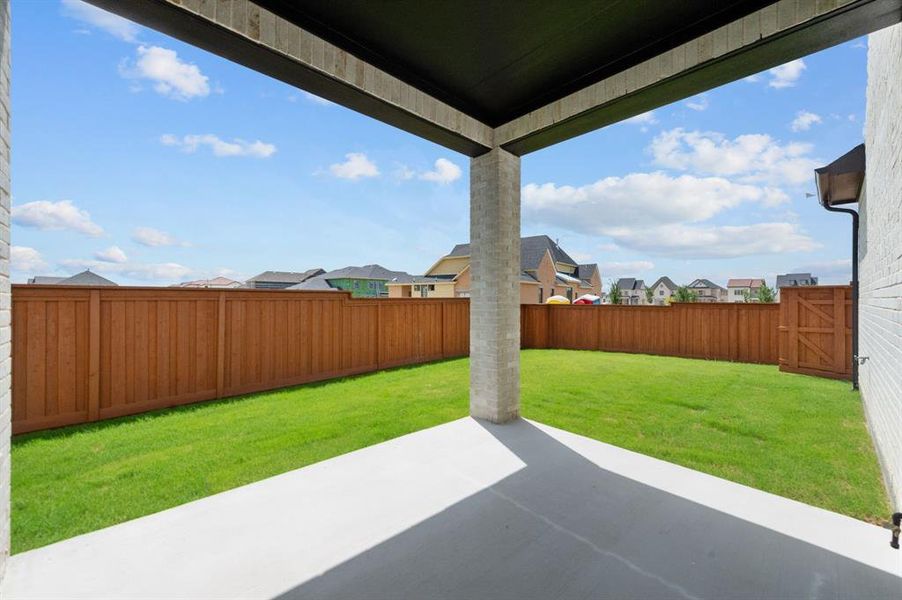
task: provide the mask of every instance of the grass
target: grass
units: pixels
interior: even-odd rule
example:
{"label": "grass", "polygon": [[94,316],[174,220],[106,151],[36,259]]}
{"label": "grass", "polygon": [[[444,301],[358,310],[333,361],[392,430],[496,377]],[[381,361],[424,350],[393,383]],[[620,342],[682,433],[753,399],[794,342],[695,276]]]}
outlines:
{"label": "grass", "polygon": [[[13,440],[12,541],[16,553],[164,509],[467,415],[468,362],[464,359],[400,369],[229,400],[195,405],[101,423],[19,436]],[[548,350],[522,352],[522,412],[526,417],[751,486],[870,521],[885,516],[889,508],[858,397],[846,383],[780,373],[775,367],[608,353]]]}

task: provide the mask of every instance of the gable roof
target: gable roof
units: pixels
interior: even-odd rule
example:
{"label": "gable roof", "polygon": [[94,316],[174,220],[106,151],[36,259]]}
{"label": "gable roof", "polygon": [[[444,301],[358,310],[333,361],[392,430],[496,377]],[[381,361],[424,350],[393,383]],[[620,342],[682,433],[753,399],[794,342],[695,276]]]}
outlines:
{"label": "gable roof", "polygon": [[678,287],[668,276],[663,276],[656,280],[655,283],[651,286],[653,290],[658,287],[658,285],[663,283],[669,290],[675,291]]}
{"label": "gable roof", "polygon": [[693,281],[688,287],[692,288],[696,288],[717,289],[723,290],[726,289],[714,283],[707,279],[700,278]]}
{"label": "gable roof", "polygon": [[241,282],[222,276],[209,279],[202,279],[183,282],[174,285],[171,287],[185,287],[196,288],[219,287],[240,287]]}
{"label": "gable roof", "polygon": [[630,278],[620,278],[617,282],[618,289],[623,290],[641,290],[645,288],[644,280],[640,279]]}
{"label": "gable roof", "polygon": [[[577,267],[576,261],[565,252],[556,242],[546,235],[540,235],[521,238],[521,269],[525,271],[537,270],[546,251],[551,252],[552,260]],[[469,243],[456,245],[446,257],[468,257],[471,252]]]}
{"label": "gable roof", "polygon": [[583,264],[577,265],[577,277],[582,280],[589,281],[594,273],[599,272],[598,265],[593,263],[594,264]]}
{"label": "gable roof", "polygon": [[764,279],[756,278],[737,278],[735,279],[729,279],[727,283],[727,288],[734,287],[748,287],[752,288],[761,287],[765,283]]}
{"label": "gable roof", "polygon": [[119,285],[114,282],[88,270],[86,270],[70,277],[57,282],[57,285],[90,286],[115,286]]}
{"label": "gable roof", "polygon": [[28,280],[28,284],[37,285],[50,285],[57,284],[67,278],[64,277],[49,276],[34,276]]}
{"label": "gable roof", "polygon": [[259,281],[263,282],[286,283],[300,283],[312,277],[325,273],[323,269],[319,268],[315,268],[302,272],[265,271],[247,280],[247,282],[255,282]]}
{"label": "gable roof", "polygon": [[389,270],[377,264],[371,264],[360,267],[354,266],[346,267],[327,272],[319,276],[327,280],[347,278],[350,279],[368,279],[401,282],[412,280],[412,276],[405,272]]}
{"label": "gable roof", "polygon": [[790,274],[777,275],[776,282],[776,286],[777,288],[801,285],[817,285],[818,281],[817,277],[813,277],[810,273],[788,273]]}
{"label": "gable roof", "polygon": [[302,290],[323,290],[336,289],[328,282],[332,280],[345,279],[364,279],[384,281],[392,283],[410,283],[414,281],[414,277],[403,271],[392,271],[377,264],[372,264],[360,267],[350,266],[323,273],[298,284],[291,286],[287,289]]}

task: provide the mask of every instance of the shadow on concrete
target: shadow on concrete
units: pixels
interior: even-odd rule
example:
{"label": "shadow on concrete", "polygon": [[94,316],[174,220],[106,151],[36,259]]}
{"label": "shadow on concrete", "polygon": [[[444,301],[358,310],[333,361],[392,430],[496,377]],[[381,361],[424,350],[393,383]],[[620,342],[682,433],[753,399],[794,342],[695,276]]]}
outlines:
{"label": "shadow on concrete", "polygon": [[307,598],[373,599],[392,598],[823,598],[898,598],[902,579],[790,537],[602,469],[524,420],[503,426],[481,425],[527,465],[522,470],[280,596],[284,600]]}

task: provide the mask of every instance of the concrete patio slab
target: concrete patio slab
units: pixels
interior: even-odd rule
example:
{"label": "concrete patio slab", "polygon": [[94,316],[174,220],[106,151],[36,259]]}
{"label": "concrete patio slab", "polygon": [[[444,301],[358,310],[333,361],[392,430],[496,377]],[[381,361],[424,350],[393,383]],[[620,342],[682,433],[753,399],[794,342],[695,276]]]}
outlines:
{"label": "concrete patio slab", "polygon": [[146,517],[11,557],[1,596],[5,599],[46,598],[614,598],[898,598],[902,592],[902,553],[890,549],[887,530],[523,419],[500,427],[467,418],[416,433]]}

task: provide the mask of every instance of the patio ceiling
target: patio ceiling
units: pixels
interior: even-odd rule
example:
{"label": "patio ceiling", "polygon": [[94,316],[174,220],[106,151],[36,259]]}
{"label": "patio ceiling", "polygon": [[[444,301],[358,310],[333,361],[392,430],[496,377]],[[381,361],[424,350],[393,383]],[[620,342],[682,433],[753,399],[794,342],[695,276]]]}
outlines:
{"label": "patio ceiling", "polygon": [[343,0],[339,2],[298,2],[294,0],[259,0],[260,5],[494,128],[547,104],[775,2],[771,0],[698,0],[691,2],[662,2],[658,0],[612,0],[581,2],[570,0],[506,0],[502,1],[464,0],[457,2]]}
{"label": "patio ceiling", "polygon": [[902,0],[703,0],[672,2],[653,0],[506,0],[449,2],[344,0],[340,2],[292,0],[86,0],[96,5],[474,158],[497,146],[516,155],[525,154],[902,21]]}

